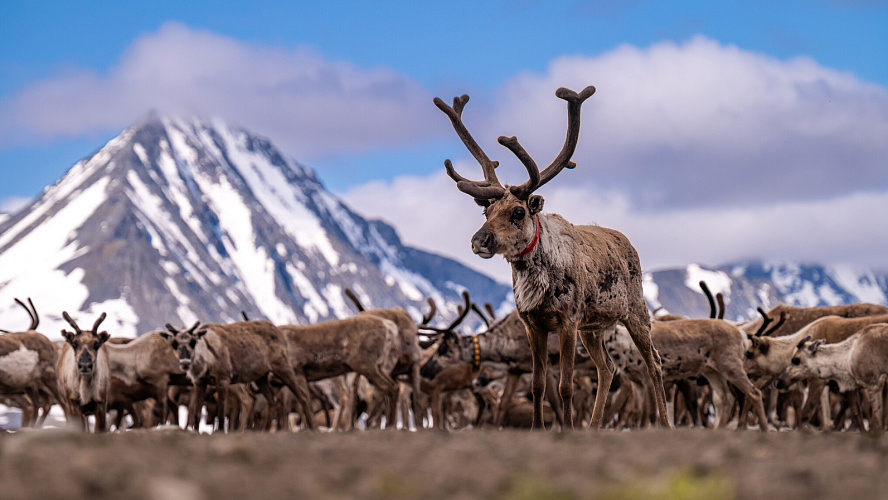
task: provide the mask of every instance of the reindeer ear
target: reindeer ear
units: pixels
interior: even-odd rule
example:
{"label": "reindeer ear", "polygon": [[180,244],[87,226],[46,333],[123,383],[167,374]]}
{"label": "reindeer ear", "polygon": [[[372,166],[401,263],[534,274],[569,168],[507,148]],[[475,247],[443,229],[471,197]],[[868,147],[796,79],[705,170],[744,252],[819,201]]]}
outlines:
{"label": "reindeer ear", "polygon": [[207,325],[201,325],[193,334],[199,338],[202,337],[208,332],[208,328]]}
{"label": "reindeer ear", "polygon": [[809,350],[813,355],[817,351],[819,347],[823,345],[825,343],[825,339],[819,339],[815,341],[809,346]]}
{"label": "reindeer ear", "polygon": [[542,211],[544,203],[544,199],[541,195],[533,194],[528,199],[527,203],[530,211],[530,215],[534,215],[539,213]]}
{"label": "reindeer ear", "polygon": [[98,334],[99,340],[100,343],[104,343],[108,341],[109,340],[111,336],[110,335],[107,331],[102,331],[102,332]]}
{"label": "reindeer ear", "polygon": [[174,338],[174,334],[171,333],[166,331],[160,330],[158,332],[161,337],[168,342],[171,342]]}
{"label": "reindeer ear", "polygon": [[762,355],[767,355],[769,351],[770,347],[770,343],[766,342],[759,342],[757,347],[759,351],[760,351]]}
{"label": "reindeer ear", "polygon": [[70,332],[62,328],[61,332],[63,336],[66,340],[68,343],[73,342],[74,336],[75,336],[73,332]]}
{"label": "reindeer ear", "polygon": [[806,343],[812,339],[811,335],[808,335],[802,339],[797,345],[796,347],[799,349],[801,349],[804,345]]}

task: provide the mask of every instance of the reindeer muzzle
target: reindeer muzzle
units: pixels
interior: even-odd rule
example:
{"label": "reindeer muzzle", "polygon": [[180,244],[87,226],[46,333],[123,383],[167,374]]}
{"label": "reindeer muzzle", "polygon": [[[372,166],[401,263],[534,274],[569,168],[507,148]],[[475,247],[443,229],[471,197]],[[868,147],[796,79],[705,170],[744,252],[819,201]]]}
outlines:
{"label": "reindeer muzzle", "polygon": [[494,234],[484,229],[480,229],[473,236],[471,240],[473,253],[485,259],[489,259],[495,255],[496,239]]}
{"label": "reindeer muzzle", "polygon": [[78,372],[82,375],[88,375],[92,373],[94,369],[94,361],[85,351],[78,359]]}

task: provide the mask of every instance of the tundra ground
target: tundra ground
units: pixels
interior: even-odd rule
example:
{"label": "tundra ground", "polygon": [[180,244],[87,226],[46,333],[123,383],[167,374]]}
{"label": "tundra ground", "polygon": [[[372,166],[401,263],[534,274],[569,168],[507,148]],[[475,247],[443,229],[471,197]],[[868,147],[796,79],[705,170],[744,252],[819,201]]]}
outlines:
{"label": "tundra ground", "polygon": [[388,431],[329,433],[203,435],[179,430],[158,430],[92,435],[60,430],[30,430],[0,434],[0,497],[7,499],[57,498],[202,499],[284,498],[437,499],[470,498],[497,499],[589,499],[850,498],[887,498],[888,494],[888,437],[876,438],[856,433],[759,432],[680,429],[676,430],[549,432],[468,430],[456,433]]}

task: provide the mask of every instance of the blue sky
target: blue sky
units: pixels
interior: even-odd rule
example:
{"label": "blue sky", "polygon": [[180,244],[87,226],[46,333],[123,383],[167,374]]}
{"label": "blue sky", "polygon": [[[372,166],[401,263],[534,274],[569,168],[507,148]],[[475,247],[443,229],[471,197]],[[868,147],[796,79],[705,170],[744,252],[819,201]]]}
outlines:
{"label": "blue sky", "polygon": [[[787,258],[888,266],[883,237],[841,218],[865,216],[888,200],[888,89],[888,2],[860,0],[760,1],[518,1],[506,2],[345,2],[0,2],[0,208],[15,209],[57,179],[72,165],[152,109],[215,114],[268,136],[299,161],[316,169],[325,184],[368,215],[384,217],[397,225],[406,241],[462,259],[482,270],[490,266],[449,243],[454,233],[467,241],[481,219],[443,175],[442,159],[464,160],[467,156],[445,118],[431,105],[431,96],[472,95],[467,111],[488,154],[503,156],[495,136],[518,134],[530,151],[557,152],[563,132],[563,112],[553,95],[556,87],[596,85],[599,90],[586,106],[579,158],[590,165],[546,187],[547,205],[579,222],[596,222],[626,231],[653,267],[703,260],[711,265],[742,257]],[[794,217],[791,231],[768,231],[766,221]],[[439,211],[465,213],[463,226],[435,218]],[[710,237],[727,223],[733,231]],[[408,195],[419,190],[427,191],[419,200]],[[494,274],[507,275],[501,264]]]}

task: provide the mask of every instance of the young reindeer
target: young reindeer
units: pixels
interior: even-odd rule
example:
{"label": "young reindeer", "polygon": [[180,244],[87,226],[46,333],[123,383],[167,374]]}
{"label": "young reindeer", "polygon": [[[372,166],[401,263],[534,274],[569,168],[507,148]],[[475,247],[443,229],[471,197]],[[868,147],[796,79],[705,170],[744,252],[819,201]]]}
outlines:
{"label": "young reindeer", "polygon": [[106,428],[107,405],[111,381],[111,370],[107,352],[103,347],[110,337],[109,332],[97,330],[106,317],[104,311],[95,322],[91,330],[82,330],[67,312],[63,312],[63,317],[74,329],[74,333],[63,329],[62,334],[66,341],[59,355],[57,369],[62,397],[62,404],[66,411],[66,416],[76,418],[81,429],[86,430],[86,414],[93,413],[96,418],[95,432],[104,432]]}
{"label": "young reindeer", "polygon": [[516,307],[526,327],[532,353],[533,429],[542,429],[542,400],[547,368],[546,344],[549,333],[556,332],[560,341],[561,369],[559,389],[563,403],[563,420],[566,428],[572,428],[573,374],[577,332],[596,365],[599,383],[590,425],[599,429],[615,367],[603,345],[603,336],[619,322],[624,324],[642,355],[654,387],[661,426],[668,427],[660,359],[650,340],[650,318],[642,291],[642,273],[637,252],[625,236],[616,230],[590,225],[573,225],[558,214],[542,214],[543,197],[532,193],[565,169],[577,166],[571,159],[578,143],[581,104],[596,91],[592,85],[578,93],[563,87],[556,90],[556,96],[568,103],[568,126],[566,139],[561,151],[552,163],[541,172],[534,161],[515,137],[499,137],[498,142],[514,153],[527,170],[530,179],[518,186],[503,186],[494,173],[498,163],[489,159],[465,127],[461,115],[469,96],[455,97],[451,108],[438,97],[433,101],[450,119],[457,134],[481,166],[485,180],[473,181],[458,175],[449,160],[445,161],[446,170],[460,191],[470,195],[483,207],[486,221],[472,238],[472,251],[484,259],[501,253],[511,265]]}

